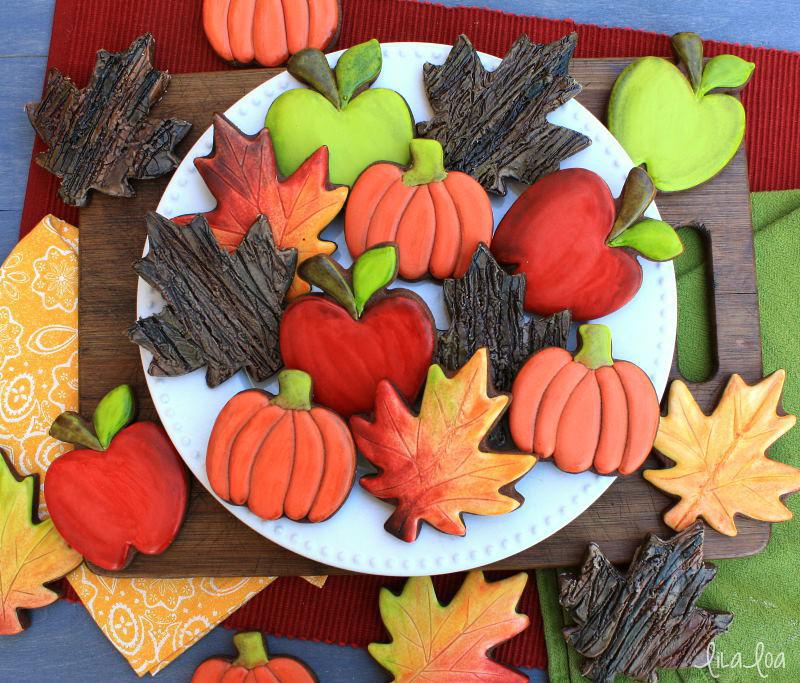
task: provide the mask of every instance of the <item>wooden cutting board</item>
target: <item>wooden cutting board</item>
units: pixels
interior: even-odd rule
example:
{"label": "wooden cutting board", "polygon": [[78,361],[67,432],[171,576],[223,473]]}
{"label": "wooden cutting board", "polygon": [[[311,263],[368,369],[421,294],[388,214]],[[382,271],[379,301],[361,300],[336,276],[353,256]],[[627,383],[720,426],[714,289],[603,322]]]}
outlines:
{"label": "wooden cutting board", "polygon": [[[80,412],[90,415],[100,397],[119,383],[132,384],[139,398],[141,418],[157,420],[144,379],[138,348],[128,341],[125,332],[136,316],[137,277],[130,266],[141,254],[146,234],[144,213],[155,208],[168,179],[138,183],[136,199],[113,199],[95,192],[89,206],[81,211],[80,264]],[[761,377],[760,339],[753,255],[746,156],[744,148],[718,177],[696,189],[672,195],[661,195],[656,199],[663,218],[676,226],[694,222],[706,225],[713,271],[713,308],[719,369],[708,383],[691,387],[704,409],[711,410],[731,372],[740,372],[748,382]],[[119,575],[159,577],[322,574],[343,572],[293,554],[256,534],[223,508],[195,481],[185,522],[173,545],[162,556],[139,556]],[[594,505],[568,526],[536,546],[497,563],[491,568],[520,569],[548,566],[572,566],[582,561],[588,541],[597,541],[611,562],[627,562],[648,532],[670,536],[660,517],[672,501],[636,475],[618,479]],[[170,88],[155,112],[161,116],[178,116],[195,124],[178,151],[184,154],[210,124],[212,113],[222,111],[279,70],[248,70],[174,76]],[[584,88],[577,99],[603,121],[610,87],[628,60],[575,60],[571,71]],[[738,519],[739,536],[732,539],[708,530],[705,555],[708,559],[751,555],[766,547],[770,525],[747,519]],[[672,376],[679,376],[674,362]]]}

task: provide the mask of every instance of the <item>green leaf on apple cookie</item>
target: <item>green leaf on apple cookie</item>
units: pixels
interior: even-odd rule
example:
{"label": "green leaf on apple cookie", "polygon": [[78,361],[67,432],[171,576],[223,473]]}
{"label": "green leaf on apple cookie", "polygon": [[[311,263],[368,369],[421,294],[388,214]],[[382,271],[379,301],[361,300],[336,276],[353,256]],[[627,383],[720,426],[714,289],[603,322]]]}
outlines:
{"label": "green leaf on apple cookie", "polygon": [[394,243],[376,246],[368,250],[355,261],[352,277],[356,308],[359,315],[363,312],[364,308],[369,300],[377,291],[393,282],[397,274],[398,266],[397,247]]}
{"label": "green leaf on apple cookie", "polygon": [[733,55],[720,55],[711,59],[706,63],[699,88],[699,94],[702,96],[715,89],[739,89],[748,83],[756,65]]}
{"label": "green leaf on apple cookie", "polygon": [[135,413],[135,400],[133,392],[129,385],[120,385],[110,391],[100,400],[93,414],[93,425],[99,441],[104,449],[108,447],[111,441],[116,434],[133,420]]}
{"label": "green leaf on apple cookie", "polygon": [[646,258],[653,261],[666,261],[675,258],[683,252],[683,245],[675,229],[665,222],[652,219],[644,219],[627,229],[608,243],[613,247],[627,247],[633,249]]}

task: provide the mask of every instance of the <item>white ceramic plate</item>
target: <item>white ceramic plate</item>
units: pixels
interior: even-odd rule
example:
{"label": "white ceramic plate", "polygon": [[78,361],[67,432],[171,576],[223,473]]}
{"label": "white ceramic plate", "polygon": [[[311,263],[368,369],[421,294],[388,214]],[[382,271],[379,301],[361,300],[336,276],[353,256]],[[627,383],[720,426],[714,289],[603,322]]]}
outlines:
{"label": "white ceramic plate", "polygon": [[[516,486],[527,502],[511,514],[489,517],[465,515],[466,537],[447,536],[424,524],[418,540],[410,544],[397,539],[382,528],[393,507],[369,495],[356,483],[344,506],[331,520],[316,524],[261,520],[245,508],[222,503],[235,516],[267,538],[299,554],[346,570],[387,575],[425,575],[467,570],[508,557],[543,540],[582,514],[615,480],[591,473],[568,475],[546,462],[540,462]],[[634,361],[648,373],[660,396],[664,391],[672,358],[676,328],[676,290],[672,263],[642,262],[645,277],[638,295],[622,309],[602,320],[612,328],[615,357]],[[146,377],[154,404],[166,429],[192,473],[210,490],[205,468],[206,446],[214,421],[224,404],[236,393],[253,385],[243,371],[213,391],[204,384],[205,368],[179,378]],[[592,138],[592,146],[562,163],[562,167],[583,167],[599,173],[617,196],[633,163],[605,127],[574,99],[547,117],[554,123],[580,131]],[[421,43],[391,43],[383,45],[383,71],[375,85],[395,89],[405,97],[417,121],[426,120],[432,114],[423,88],[422,69],[424,62],[442,64],[450,46]],[[156,210],[167,217],[210,210],[216,203],[193,166],[193,158],[211,153],[212,129],[206,130],[176,171]],[[252,135],[261,129],[270,103],[284,91],[302,86],[286,72],[262,84],[232,106],[225,114],[244,131]],[[439,285],[432,282],[403,283],[421,295],[429,305],[441,330],[449,325]],[[143,317],[158,312],[164,304],[156,291],[140,280],[138,292],[138,315]],[[341,220],[335,221],[322,235],[338,243],[337,259],[347,266],[351,262],[343,238]],[[523,188],[512,185],[506,197],[492,199],[496,224]],[[501,61],[494,56],[480,55],[485,66],[493,70]],[[141,351],[145,371],[151,360],[149,352]],[[332,66],[338,58],[339,51],[328,58]],[[654,204],[647,215],[658,218]],[[273,392],[274,382],[262,385]]]}

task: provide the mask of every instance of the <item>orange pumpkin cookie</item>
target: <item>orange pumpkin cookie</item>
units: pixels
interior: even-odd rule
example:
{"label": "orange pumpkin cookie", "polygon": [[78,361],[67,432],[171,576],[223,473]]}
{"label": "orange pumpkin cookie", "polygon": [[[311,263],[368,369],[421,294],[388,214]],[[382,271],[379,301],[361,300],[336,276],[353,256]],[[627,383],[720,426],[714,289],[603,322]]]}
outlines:
{"label": "orange pumpkin cookie", "polygon": [[482,186],[466,173],[444,171],[442,146],[435,140],[415,139],[410,142],[412,165],[406,168],[393,163],[377,163],[367,168],[359,177],[352,189],[345,216],[345,235],[349,251],[355,259],[369,248],[382,242],[396,242],[399,249],[399,275],[406,279],[418,279],[429,273],[436,278],[461,277],[467,270],[473,253],[481,242],[488,245],[492,239],[493,217],[490,201]]}
{"label": "orange pumpkin cookie", "polygon": [[205,661],[195,670],[190,683],[317,683],[317,676],[300,660],[284,655],[268,658],[263,637],[260,632],[242,632],[232,637],[239,656],[232,660],[224,657],[213,657]]}
{"label": "orange pumpkin cookie", "polygon": [[355,447],[347,425],[332,410],[313,405],[311,401],[312,378],[300,370],[284,370],[278,376],[280,392],[276,397],[257,389],[246,390],[233,397],[219,413],[210,437],[206,461],[207,474],[213,490],[220,498],[237,505],[245,505],[260,518],[273,520],[284,516],[296,521],[321,522],[332,516],[343,504],[353,484],[356,461]]}
{"label": "orange pumpkin cookie", "polygon": [[315,48],[323,50],[334,43],[339,33],[341,18],[340,0],[203,0],[203,24],[206,35],[213,49],[226,61],[244,65],[256,62],[266,67],[282,65],[292,55],[305,48]]}
{"label": "orange pumpkin cookie", "polygon": [[582,345],[574,357],[562,348],[546,348],[532,356],[521,369],[514,382],[509,417],[512,436],[518,448],[542,458],[554,457],[555,465],[566,472],[577,473],[592,469],[601,474],[629,474],[638,469],[651,450],[658,428],[660,412],[658,397],[648,376],[636,364],[612,359],[610,330],[605,325],[588,324],[578,327]]}

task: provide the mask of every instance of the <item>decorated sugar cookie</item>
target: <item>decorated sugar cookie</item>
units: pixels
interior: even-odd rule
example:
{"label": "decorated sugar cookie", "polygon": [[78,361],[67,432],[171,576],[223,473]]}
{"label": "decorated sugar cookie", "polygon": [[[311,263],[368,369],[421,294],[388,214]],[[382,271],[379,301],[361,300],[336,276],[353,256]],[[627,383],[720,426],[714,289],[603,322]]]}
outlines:
{"label": "decorated sugar cookie", "polygon": [[88,562],[108,570],[120,570],[128,564],[136,551],[148,554],[159,554],[168,548],[182,524],[188,497],[188,477],[182,461],[163,428],[151,422],[133,422],[135,407],[133,393],[128,385],[120,385],[107,394],[96,407],[91,425],[74,412],[63,412],[51,426],[50,435],[59,440],[82,447],[59,456],[48,468],[44,492],[48,510],[57,529],[70,545],[81,553]]}
{"label": "decorated sugar cookie", "polygon": [[0,448],[0,636],[17,634],[24,630],[29,622],[27,610],[43,607],[56,601],[60,595],[44,585],[60,579],[81,563],[82,558],[59,534],[51,519],[39,521],[36,512],[38,485],[37,476],[18,477],[5,452]]}
{"label": "decorated sugar cookie", "polygon": [[174,118],[163,120],[149,115],[150,109],[161,99],[169,84],[170,75],[153,67],[155,39],[148,33],[139,37],[123,52],[98,51],[95,67],[87,86],[79,90],[71,79],[54,68],[49,71],[42,101],[26,105],[29,121],[49,149],[35,156],[37,163],[61,179],[59,196],[67,204],[82,207],[88,203],[91,189],[117,197],[132,197],[136,193],[129,180],[156,178],[174,170],[180,162],[174,150],[191,128],[190,122]]}
{"label": "decorated sugar cookie", "polygon": [[444,171],[442,146],[436,140],[416,139],[410,143],[412,165],[408,168],[389,163],[378,163],[367,168],[354,184],[345,215],[345,235],[349,251],[354,258],[370,247],[383,242],[396,242],[399,250],[399,276],[414,281],[429,274],[436,278],[459,277],[463,275],[478,244],[491,242],[493,227],[492,208],[488,196],[479,183],[465,173]]}
{"label": "decorated sugar cookie", "polygon": [[620,142],[636,164],[644,164],[658,189],[669,192],[688,189],[709,180],[725,167],[734,156],[743,139],[745,130],[745,109],[738,99],[725,91],[735,91],[745,87],[756,65],[733,55],[719,55],[712,58],[704,65],[702,40],[695,33],[678,33],[672,37],[673,48],[688,73],[689,78],[670,61],[657,57],[646,57],[636,60],[621,73],[612,89],[608,110],[608,129]]}
{"label": "decorated sugar cookie", "polygon": [[712,641],[730,627],[734,615],[695,607],[703,589],[715,578],[716,568],[703,562],[703,525],[699,523],[665,541],[653,535],[637,549],[626,573],[621,573],[604,555],[597,544],[591,543],[579,574],[562,574],[559,578],[559,601],[575,623],[562,629],[565,640],[584,657],[580,667],[580,673],[594,683],[612,683],[621,675],[643,683],[659,681],[658,669],[677,669],[707,666],[714,651]]}
{"label": "decorated sugar cookie", "polygon": [[459,279],[446,279],[443,283],[443,294],[450,321],[449,329],[439,332],[435,361],[448,371],[458,371],[481,346],[487,348],[494,386],[501,391],[510,391],[514,378],[525,361],[535,352],[547,347],[566,347],[571,321],[569,311],[563,311],[550,316],[525,316],[523,305],[526,288],[525,276],[521,274],[510,275],[499,266],[485,244],[480,244],[473,255],[467,272]]}
{"label": "decorated sugar cookie", "polygon": [[728,536],[737,536],[737,530],[734,518],[737,514],[768,522],[786,521],[792,518],[792,512],[781,500],[781,496],[800,490],[800,469],[767,457],[766,448],[794,426],[796,416],[778,414],[786,373],[780,369],[750,387],[737,373],[731,376],[719,402],[711,415],[704,414],[685,384],[677,379],[670,386],[667,416],[662,417],[655,442],[655,448],[675,464],[671,468],[644,470],[643,477],[657,488],[681,499],[664,515],[665,524],[680,532],[702,517],[711,527]]}
{"label": "decorated sugar cookie", "polygon": [[516,510],[524,501],[513,485],[535,465],[536,458],[529,455],[494,452],[487,447],[486,439],[509,405],[508,394],[492,394],[486,349],[479,349],[465,366],[449,378],[438,364],[430,367],[419,412],[414,411],[387,379],[378,384],[373,420],[354,415],[350,423],[360,453],[378,469],[378,474],[363,476],[359,482],[371,494],[394,505],[395,509],[384,525],[386,530],[407,543],[417,540],[423,520],[442,533],[462,536],[467,533],[462,514],[497,515]]}
{"label": "decorated sugar cookie", "polygon": [[[194,166],[216,201],[215,209],[203,214],[220,246],[233,253],[262,214],[268,222],[276,247],[280,249],[296,249],[298,263],[318,253],[331,254],[337,249],[335,243],[320,238],[319,234],[339,213],[348,195],[348,188],[331,185],[328,179],[328,150],[324,147],[317,150],[289,177],[284,178],[279,174],[269,130],[263,129],[256,135],[247,135],[223,115],[216,114],[213,120],[213,149],[208,156],[194,158]],[[287,295],[291,298],[309,290],[309,285],[296,276]],[[196,215],[190,214],[174,218],[175,223],[189,224]]]}
{"label": "decorated sugar cookie", "polygon": [[675,230],[664,222],[641,217],[656,193],[652,182],[642,168],[631,169],[617,205],[603,178],[587,169],[571,168],[552,173],[525,190],[502,219],[492,240],[491,249],[499,263],[510,266],[527,277],[525,309],[541,315],[550,315],[562,310],[570,310],[574,320],[587,321],[604,316],[620,308],[633,298],[642,284],[642,270],[635,254],[657,261],[669,260],[681,253],[683,246]]}
{"label": "decorated sugar cookie", "polygon": [[335,43],[339,33],[341,18],[340,0],[203,0],[203,26],[207,37],[214,50],[226,61],[241,65],[248,65],[254,62],[266,67],[273,67],[285,63],[289,56],[307,48],[325,49]]}
{"label": "decorated sugar cookie", "polygon": [[496,69],[489,71],[484,67],[480,56],[465,35],[460,35],[443,65],[426,63],[423,70],[424,85],[433,111],[432,119],[417,124],[418,136],[439,140],[443,148],[445,165],[448,170],[461,171],[472,176],[489,192],[505,196],[507,180],[516,180],[529,184],[558,169],[560,161],[590,146],[591,139],[579,132],[550,123],[545,116],[579,93],[582,87],[569,75],[569,64],[577,42],[577,33],[572,33],[549,44],[536,44],[523,34],[517,39]]}
{"label": "decorated sugar cookie", "polygon": [[206,366],[206,383],[212,389],[244,369],[255,382],[265,381],[282,367],[277,335],[285,298],[296,274],[297,250],[293,248],[279,249],[276,245],[268,221],[261,215],[234,252],[230,253],[219,244],[204,216],[200,215],[184,226],[151,212],[147,216],[149,252],[133,265],[140,277],[160,292],[167,304],[159,313],[138,320],[128,331],[129,339],[153,354],[147,373],[154,376],[180,376]]}
{"label": "decorated sugar cookie", "polygon": [[312,387],[310,375],[298,370],[282,370],[278,377],[281,392],[276,397],[257,389],[244,390],[229,400],[216,419],[209,442],[206,458],[206,469],[213,491],[225,501],[246,506],[260,518],[272,520],[284,516],[296,521],[321,522],[332,516],[343,504],[353,484],[356,461],[355,447],[346,423],[333,411],[311,404]]}
{"label": "decorated sugar cookie", "polygon": [[214,657],[204,661],[195,671],[189,683],[317,683],[318,679],[308,666],[298,659],[285,655],[268,657],[263,637],[260,632],[241,632],[233,636],[233,641],[238,653],[237,658]]}
{"label": "decorated sugar cookie", "polygon": [[312,378],[317,401],[345,417],[372,411],[378,383],[385,378],[392,382],[408,401],[414,400],[422,386],[435,349],[436,331],[430,310],[420,297],[406,289],[385,289],[396,278],[398,258],[396,244],[377,245],[363,253],[356,261],[350,272],[345,272],[328,256],[316,256],[301,264],[300,274],[307,281],[323,290],[323,294],[313,293],[299,297],[286,308],[280,326],[280,349],[286,366],[306,371]]}
{"label": "decorated sugar cookie", "polygon": [[515,611],[528,578],[524,572],[498,581],[487,582],[481,570],[468,573],[458,592],[449,604],[443,605],[437,596],[430,577],[422,576],[409,578],[398,596],[386,588],[381,589],[379,603],[382,620],[391,637],[390,643],[371,643],[368,649],[373,658],[392,674],[394,683],[449,683],[487,681],[502,683],[526,683],[527,675],[497,663],[490,655],[496,646],[525,630],[529,624],[529,617]]}
{"label": "decorated sugar cookie", "polygon": [[414,135],[414,123],[409,107],[401,95],[393,90],[369,87],[379,76],[382,66],[381,45],[374,39],[350,48],[341,56],[334,70],[330,68],[326,56],[319,50],[310,48],[300,51],[289,60],[287,68],[291,75],[310,87],[291,90],[279,96],[270,107],[265,124],[271,133],[280,170],[283,175],[291,175],[313,152],[325,145],[330,151],[330,181],[335,184],[352,185],[365,168],[378,161],[390,161],[404,165],[409,162],[409,144]]}
{"label": "decorated sugar cookie", "polygon": [[644,371],[631,362],[611,359],[611,332],[605,325],[582,325],[579,329],[581,345],[575,356],[560,348],[547,348],[533,355],[522,368],[514,381],[509,419],[512,436],[519,449],[542,458],[553,458],[555,465],[566,472],[577,473],[592,469],[601,474],[630,474],[639,468],[650,452],[657,432],[660,411],[658,397],[652,383]]}

